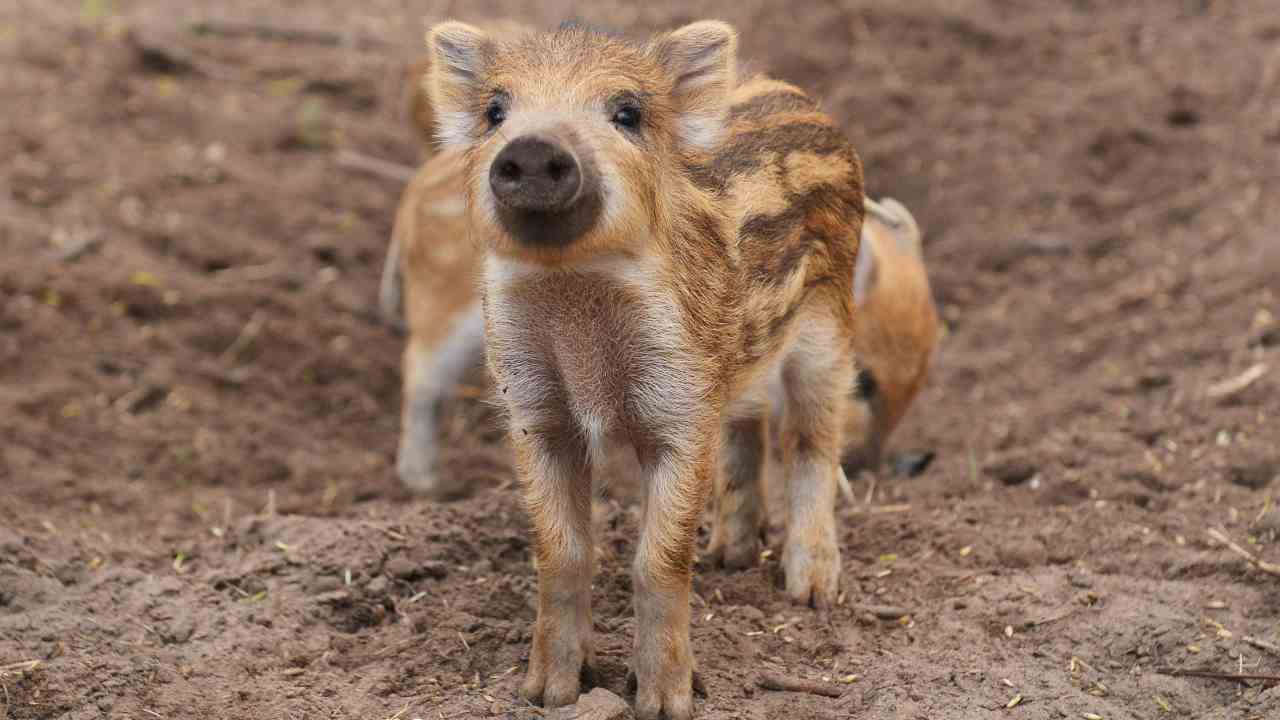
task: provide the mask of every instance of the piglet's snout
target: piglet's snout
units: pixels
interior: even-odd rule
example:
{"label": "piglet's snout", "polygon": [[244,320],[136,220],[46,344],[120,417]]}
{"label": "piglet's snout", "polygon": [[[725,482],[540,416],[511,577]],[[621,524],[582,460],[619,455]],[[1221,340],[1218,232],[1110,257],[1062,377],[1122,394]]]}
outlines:
{"label": "piglet's snout", "polygon": [[527,135],[513,140],[500,152],[491,165],[489,180],[495,199],[502,205],[514,210],[539,213],[564,211],[574,205],[582,194],[583,181],[581,165],[575,154],[563,143],[551,138],[535,135]]}

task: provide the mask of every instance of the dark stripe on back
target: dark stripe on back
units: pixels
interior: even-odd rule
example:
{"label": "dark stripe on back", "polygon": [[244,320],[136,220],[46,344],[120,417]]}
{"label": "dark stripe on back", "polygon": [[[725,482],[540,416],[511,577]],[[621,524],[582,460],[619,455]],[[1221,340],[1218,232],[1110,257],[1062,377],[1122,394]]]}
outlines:
{"label": "dark stripe on back", "polygon": [[824,155],[849,150],[849,142],[840,130],[828,124],[816,122],[795,122],[741,133],[731,136],[707,164],[690,167],[691,177],[700,187],[719,193],[724,192],[732,175],[756,170],[764,164],[767,154],[774,153],[781,157],[798,151]]}
{"label": "dark stripe on back", "polygon": [[732,122],[744,120],[760,120],[776,114],[802,112],[811,112],[817,110],[819,104],[798,90],[775,90],[751,97],[740,103],[731,106],[728,113],[728,119]]}

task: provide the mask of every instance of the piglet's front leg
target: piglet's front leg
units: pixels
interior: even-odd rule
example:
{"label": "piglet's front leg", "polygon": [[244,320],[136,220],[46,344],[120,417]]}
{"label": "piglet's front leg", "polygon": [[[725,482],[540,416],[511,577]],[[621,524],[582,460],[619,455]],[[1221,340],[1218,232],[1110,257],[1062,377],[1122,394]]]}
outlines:
{"label": "piglet's front leg", "polygon": [[693,714],[692,684],[694,663],[690,643],[690,598],[695,535],[711,483],[716,454],[711,442],[701,452],[684,456],[669,451],[657,454],[653,461],[645,463],[646,482],[641,535],[633,570],[634,601],[637,617],[633,670],[636,683],[636,715],[641,720],[655,720],[664,714],[671,720],[688,720]]}
{"label": "piglet's front leg", "polygon": [[518,470],[533,532],[538,578],[537,615],[530,652],[528,672],[521,692],[526,699],[550,708],[573,704],[579,696],[581,674],[590,672],[593,662],[591,606],[592,541],[591,534],[591,470],[586,449],[572,433],[530,432],[513,433]]}

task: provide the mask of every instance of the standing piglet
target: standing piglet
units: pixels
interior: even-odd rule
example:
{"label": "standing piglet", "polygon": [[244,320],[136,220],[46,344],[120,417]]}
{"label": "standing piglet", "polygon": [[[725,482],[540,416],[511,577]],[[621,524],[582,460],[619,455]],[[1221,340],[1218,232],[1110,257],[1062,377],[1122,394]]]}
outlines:
{"label": "standing piglet", "polygon": [[862,173],[858,157],[846,138],[810,98],[790,85],[762,78],[736,83],[734,30],[722,23],[704,20],[638,44],[576,26],[503,40],[466,24],[448,21],[431,29],[431,93],[442,143],[463,151],[469,223],[484,247],[482,299],[486,360],[507,412],[521,486],[531,519],[538,576],[537,618],[523,693],[551,708],[576,701],[581,669],[593,660],[590,592],[592,471],[610,442],[634,447],[644,479],[641,531],[633,571],[637,626],[633,661],[639,718],[691,718],[690,588],[696,527],[714,483],[720,492],[718,524],[728,529],[724,544],[756,543],[759,519],[725,523],[744,507],[756,508],[768,437],[769,382],[780,378],[785,409],[779,434],[788,481],[787,531],[782,561],[789,595],[797,601],[827,606],[837,594],[840,563],[833,513],[841,455],[842,417],[855,378],[853,285],[863,211]]}

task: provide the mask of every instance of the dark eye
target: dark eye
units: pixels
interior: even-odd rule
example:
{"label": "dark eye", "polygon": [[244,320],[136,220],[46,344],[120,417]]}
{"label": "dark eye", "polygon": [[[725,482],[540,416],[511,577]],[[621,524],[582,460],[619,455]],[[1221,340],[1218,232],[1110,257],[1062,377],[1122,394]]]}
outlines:
{"label": "dark eye", "polygon": [[878,385],[874,376],[868,369],[862,369],[857,373],[855,387],[857,397],[864,399],[869,399],[877,393]]}
{"label": "dark eye", "polygon": [[616,109],[612,117],[612,122],[620,127],[630,130],[633,130],[639,127],[642,115],[639,107],[632,105],[624,105]]}
{"label": "dark eye", "polygon": [[506,108],[499,102],[495,100],[489,104],[485,112],[485,116],[490,125],[494,127],[498,126],[506,119],[507,113]]}

